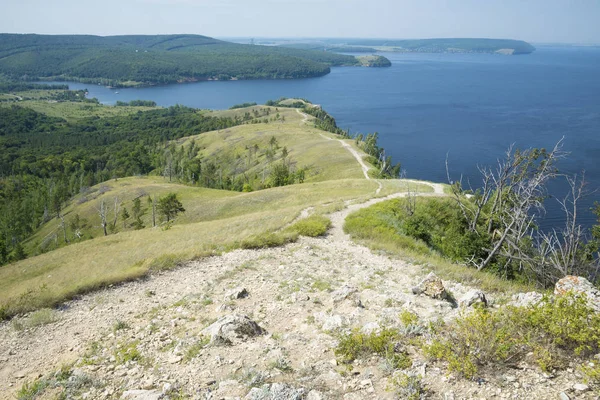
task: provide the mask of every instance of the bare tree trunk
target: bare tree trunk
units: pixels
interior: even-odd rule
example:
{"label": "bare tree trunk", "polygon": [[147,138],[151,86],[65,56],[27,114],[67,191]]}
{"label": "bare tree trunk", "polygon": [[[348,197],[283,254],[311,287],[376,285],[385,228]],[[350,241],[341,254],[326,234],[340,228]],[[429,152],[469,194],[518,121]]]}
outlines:
{"label": "bare tree trunk", "polygon": [[60,224],[63,231],[64,241],[64,242],[68,244],[69,242],[67,235],[65,219],[64,220],[64,215],[60,214],[57,216],[60,218],[61,222],[61,224]]}
{"label": "bare tree trunk", "polygon": [[154,228],[156,225],[156,196],[154,196],[152,200],[152,222]]}
{"label": "bare tree trunk", "polygon": [[100,208],[96,208],[99,215],[101,222],[101,226],[103,229],[104,236],[108,236],[107,227],[107,212],[104,200],[102,200],[100,204]]}
{"label": "bare tree trunk", "polygon": [[116,227],[116,226],[118,219],[120,207],[120,205],[118,197],[115,197],[114,202],[114,217],[112,227],[113,231]]}

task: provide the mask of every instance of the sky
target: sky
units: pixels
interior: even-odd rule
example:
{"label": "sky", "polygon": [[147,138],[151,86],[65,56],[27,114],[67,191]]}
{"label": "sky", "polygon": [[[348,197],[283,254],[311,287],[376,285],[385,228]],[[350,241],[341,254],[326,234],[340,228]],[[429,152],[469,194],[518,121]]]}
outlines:
{"label": "sky", "polygon": [[477,37],[520,39],[536,43],[600,43],[600,0],[253,0],[4,0],[0,0],[0,32],[18,33],[114,35],[119,34],[162,34],[177,33],[200,34],[215,37],[315,37],[402,38]]}

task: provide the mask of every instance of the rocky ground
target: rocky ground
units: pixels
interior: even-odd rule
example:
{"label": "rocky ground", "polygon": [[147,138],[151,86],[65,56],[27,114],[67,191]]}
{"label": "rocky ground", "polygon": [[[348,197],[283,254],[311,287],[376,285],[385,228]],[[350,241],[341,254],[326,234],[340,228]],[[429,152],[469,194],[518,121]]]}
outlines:
{"label": "rocky ground", "polygon": [[[447,301],[413,293],[412,288],[428,274],[418,266],[377,254],[352,242],[342,231],[343,220],[350,211],[367,205],[355,205],[332,215],[333,228],[325,238],[301,238],[298,243],[266,250],[241,250],[191,263],[175,270],[92,294],[67,304],[56,314],[57,322],[28,329],[16,329],[28,316],[0,325],[0,398],[13,398],[23,384],[41,377],[44,382],[64,378],[73,398],[96,399],[124,398],[137,399],[179,398],[216,399],[386,399],[399,398],[391,381],[392,372],[381,357],[375,356],[356,361],[349,366],[339,363],[334,352],[340,334],[353,328],[369,331],[402,325],[399,316],[404,309],[414,312],[422,322],[452,319],[461,311]],[[410,351],[412,366],[408,370],[421,376],[429,399],[554,399],[595,398],[573,369],[554,374],[544,374],[537,369],[525,368],[489,378],[468,381],[449,375],[442,365],[428,363],[418,352]],[[458,299],[473,289],[454,282],[442,283]],[[42,398],[54,398],[63,390],[49,385]]]}

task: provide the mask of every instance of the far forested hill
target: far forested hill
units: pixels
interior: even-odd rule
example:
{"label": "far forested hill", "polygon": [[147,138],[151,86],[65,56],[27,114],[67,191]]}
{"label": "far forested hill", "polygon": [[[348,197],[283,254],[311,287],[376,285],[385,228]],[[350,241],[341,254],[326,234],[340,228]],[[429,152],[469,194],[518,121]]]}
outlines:
{"label": "far forested hill", "polygon": [[289,48],[301,49],[324,50],[330,52],[355,53],[362,52],[373,53],[378,51],[391,52],[455,53],[486,53],[513,54],[530,54],[536,49],[527,42],[519,40],[503,39],[457,38],[425,39],[338,39],[322,39],[297,42],[286,39],[282,39],[278,46]]}
{"label": "far forested hill", "polygon": [[170,83],[185,81],[216,79],[282,79],[321,76],[330,72],[330,66],[360,65],[355,57],[319,51],[236,44],[198,35],[138,35],[105,37],[86,35],[68,35],[0,34],[0,73],[14,79],[28,80],[47,79],[66,79],[117,86],[126,85]]}

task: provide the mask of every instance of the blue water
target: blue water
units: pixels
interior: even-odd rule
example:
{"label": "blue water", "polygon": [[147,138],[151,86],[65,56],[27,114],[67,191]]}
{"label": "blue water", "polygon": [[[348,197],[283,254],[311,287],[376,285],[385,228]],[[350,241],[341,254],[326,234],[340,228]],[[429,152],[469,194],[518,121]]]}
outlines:
{"label": "blue water", "polygon": [[[409,178],[446,182],[445,160],[447,155],[453,179],[470,178],[476,187],[478,180],[475,166],[493,164],[513,142],[517,147],[551,147],[564,135],[564,149],[570,152],[570,157],[559,165],[562,171],[569,173],[585,171],[591,191],[600,187],[600,48],[541,47],[531,55],[510,57],[494,55],[466,54],[385,54],[393,63],[393,67],[383,69],[350,67],[333,69],[331,74],[320,78],[283,81],[247,81],[207,82],[136,89],[119,89],[119,94],[104,87],[71,83],[72,88],[88,88],[92,97],[97,97],[102,103],[140,99],[153,100],[163,106],[179,104],[200,108],[222,109],[238,103],[253,102],[261,103],[281,97],[302,97],[321,105],[335,117],[340,127],[356,132],[380,132],[380,143],[395,160],[401,162]],[[555,224],[561,219],[554,200],[549,199],[545,227]],[[589,225],[595,220],[589,210],[595,198],[600,200],[600,192],[582,203],[585,214],[582,221]],[[562,195],[567,189],[561,182],[551,185],[552,193]]]}

